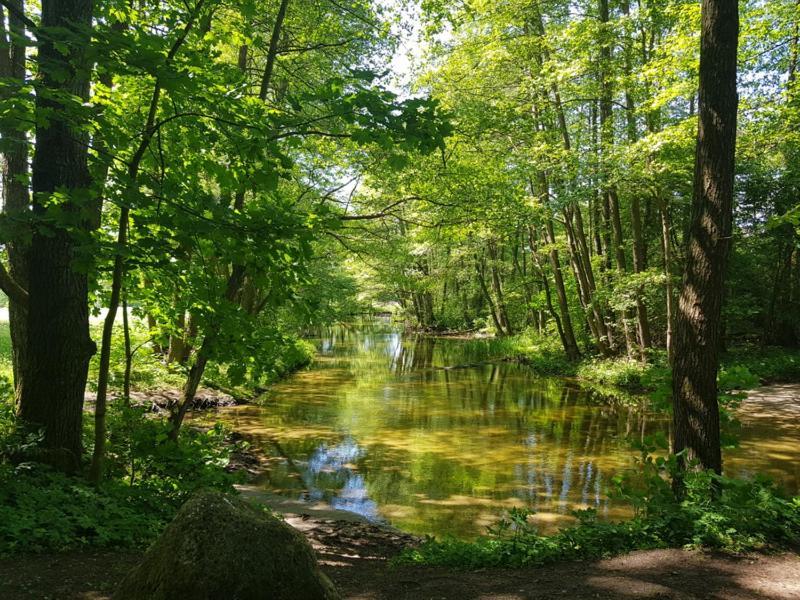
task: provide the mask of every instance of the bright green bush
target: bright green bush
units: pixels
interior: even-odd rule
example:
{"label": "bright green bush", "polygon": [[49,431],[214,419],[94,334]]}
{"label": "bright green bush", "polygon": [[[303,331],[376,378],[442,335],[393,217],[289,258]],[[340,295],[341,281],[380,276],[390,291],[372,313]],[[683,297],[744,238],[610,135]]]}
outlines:
{"label": "bright green bush", "polygon": [[666,365],[665,357],[660,353],[653,353],[647,362],[643,362],[626,358],[608,359],[591,359],[584,361],[578,366],[576,374],[579,378],[596,383],[616,386],[633,391],[646,391],[653,390],[669,378],[669,369]]}
{"label": "bright green bush", "polygon": [[767,383],[800,380],[800,351],[791,349],[775,347],[761,348],[742,347],[733,348],[723,355],[721,359],[721,371],[724,372],[735,367],[744,367],[756,378],[762,383]]}

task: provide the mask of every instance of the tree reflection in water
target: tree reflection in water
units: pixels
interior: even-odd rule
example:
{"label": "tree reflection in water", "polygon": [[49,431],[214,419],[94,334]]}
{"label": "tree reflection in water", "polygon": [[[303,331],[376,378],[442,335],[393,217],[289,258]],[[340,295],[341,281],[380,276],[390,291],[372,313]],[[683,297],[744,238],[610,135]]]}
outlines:
{"label": "tree reflection in water", "polygon": [[321,355],[314,367],[276,386],[261,406],[240,407],[225,413],[234,426],[263,441],[265,449],[273,453],[277,445],[291,460],[277,460],[263,484],[274,491],[347,510],[375,520],[384,520],[410,532],[469,537],[481,534],[505,507],[525,506],[538,511],[537,520],[545,530],[567,523],[574,508],[595,508],[604,519],[624,516],[629,510],[609,500],[609,485],[613,475],[631,466],[636,453],[630,442],[656,432],[668,433],[668,417],[649,408],[647,402],[629,403],[588,391],[563,380],[536,377],[529,369],[512,364],[481,364],[485,356],[478,343],[401,334],[381,324],[331,329],[317,340]]}

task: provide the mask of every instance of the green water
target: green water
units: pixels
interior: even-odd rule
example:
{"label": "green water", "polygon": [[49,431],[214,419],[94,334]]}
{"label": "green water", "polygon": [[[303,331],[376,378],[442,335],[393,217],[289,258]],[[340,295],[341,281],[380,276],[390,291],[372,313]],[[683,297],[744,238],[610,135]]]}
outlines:
{"label": "green water", "polygon": [[[545,531],[569,522],[574,508],[594,508],[602,518],[627,516],[629,509],[608,499],[612,476],[633,464],[632,440],[660,431],[668,434],[668,419],[644,403],[634,407],[588,391],[564,380],[535,377],[528,368],[509,363],[481,364],[486,346],[478,342],[420,337],[378,328],[337,328],[316,341],[321,354],[313,367],[276,386],[259,406],[242,406],[222,413],[232,427],[248,434],[275,459],[260,483],[266,490],[314,505],[342,509],[419,534],[450,535],[469,538],[482,533],[506,507],[525,506],[537,510],[536,519]],[[798,425],[787,432],[792,449],[785,464],[758,453],[755,442],[775,436],[774,429],[744,426],[743,446],[731,460],[740,471],[770,468],[791,485],[797,486]]]}

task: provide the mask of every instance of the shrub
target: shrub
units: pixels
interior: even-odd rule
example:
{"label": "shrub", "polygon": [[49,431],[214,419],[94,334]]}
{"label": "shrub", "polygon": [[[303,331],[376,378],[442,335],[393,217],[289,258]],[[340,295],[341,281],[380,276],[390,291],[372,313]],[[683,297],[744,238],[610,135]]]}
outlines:
{"label": "shrub", "polygon": [[[27,446],[36,446],[41,432],[26,430],[16,424],[10,404],[0,402],[0,548],[0,555],[21,552],[57,551],[73,547],[121,547],[146,545],[156,537],[191,493],[200,488],[210,488],[232,493],[236,476],[225,472],[232,449],[224,440],[226,432],[219,426],[206,431],[185,428],[177,444],[167,438],[168,425],[160,419],[147,416],[141,409],[122,409],[115,407],[109,414],[108,477],[97,487],[90,486],[81,476],[66,476],[40,464],[30,463],[10,464],[9,456],[24,456]],[[88,428],[85,434],[89,438],[92,432]]]}

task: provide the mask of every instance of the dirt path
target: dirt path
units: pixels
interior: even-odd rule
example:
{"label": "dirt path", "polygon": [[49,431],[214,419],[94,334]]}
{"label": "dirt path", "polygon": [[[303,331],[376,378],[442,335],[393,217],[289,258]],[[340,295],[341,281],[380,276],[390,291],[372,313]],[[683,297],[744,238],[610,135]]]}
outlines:
{"label": "dirt path", "polygon": [[[290,516],[286,520],[304,533],[318,552],[323,567],[348,600],[511,600],[557,598],[584,599],[634,599],[797,600],[800,596],[800,556],[789,554],[770,556],[754,555],[732,557],[677,550],[638,552],[617,558],[588,563],[569,563],[545,567],[516,570],[487,569],[474,572],[460,572],[442,568],[410,567],[389,568],[387,560],[404,546],[415,542],[413,537],[364,523],[324,520],[312,517]],[[0,560],[0,599],[9,600],[106,600],[124,574],[139,561],[140,553],[92,552],[21,557]]]}

